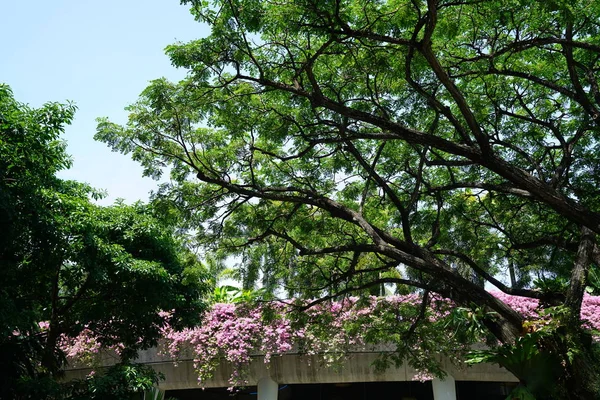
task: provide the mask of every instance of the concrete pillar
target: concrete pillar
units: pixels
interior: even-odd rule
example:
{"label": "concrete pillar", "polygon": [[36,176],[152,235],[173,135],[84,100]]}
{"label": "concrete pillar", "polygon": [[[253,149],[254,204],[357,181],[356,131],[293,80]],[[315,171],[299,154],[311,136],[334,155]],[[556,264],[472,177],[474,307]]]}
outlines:
{"label": "concrete pillar", "polygon": [[437,378],[432,379],[433,392],[433,396],[434,400],[457,400],[456,393],[455,379],[451,376],[447,375],[443,381]]}
{"label": "concrete pillar", "polygon": [[269,377],[263,377],[258,381],[257,394],[258,400],[277,400],[278,396],[278,384]]}

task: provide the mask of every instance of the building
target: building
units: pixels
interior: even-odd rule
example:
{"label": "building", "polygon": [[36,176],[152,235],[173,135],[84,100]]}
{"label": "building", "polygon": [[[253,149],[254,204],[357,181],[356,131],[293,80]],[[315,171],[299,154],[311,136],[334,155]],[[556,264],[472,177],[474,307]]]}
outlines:
{"label": "building", "polygon": [[[506,370],[492,364],[481,364],[463,369],[459,369],[448,362],[443,362],[448,374],[445,380],[433,379],[422,382],[415,380],[419,373],[406,365],[395,368],[389,368],[382,372],[376,372],[373,363],[383,349],[374,349],[350,353],[337,368],[325,366],[318,355],[308,356],[291,352],[271,358],[267,368],[262,355],[254,355],[247,372],[247,386],[233,392],[227,389],[233,368],[226,362],[221,362],[216,369],[212,378],[203,383],[204,389],[199,386],[198,377],[191,359],[182,359],[176,366],[170,358],[158,354],[156,348],[141,352],[138,362],[150,365],[157,371],[163,373],[166,378],[159,387],[167,392],[165,398],[175,398],[181,400],[219,400],[224,399],[255,400],[292,400],[303,399],[326,400],[373,400],[386,399],[409,400],[504,400],[517,383],[517,379]],[[72,379],[85,377],[92,369],[84,367],[67,370],[67,377]],[[111,361],[111,356],[106,356],[103,362],[107,366]]]}

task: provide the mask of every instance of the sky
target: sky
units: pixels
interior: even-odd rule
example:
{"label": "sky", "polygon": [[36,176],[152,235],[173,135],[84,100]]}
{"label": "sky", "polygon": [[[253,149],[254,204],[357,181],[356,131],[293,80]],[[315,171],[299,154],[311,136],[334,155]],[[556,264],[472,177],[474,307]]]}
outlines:
{"label": "sky", "polygon": [[51,0],[12,1],[4,0],[0,12],[0,82],[10,85],[16,100],[37,107],[48,101],[73,101],[78,108],[73,124],[66,127],[64,137],[73,160],[73,168],[60,174],[62,178],[86,182],[99,189],[105,189],[110,195],[101,202],[108,205],[120,197],[129,203],[139,200],[147,201],[149,191],[156,187],[156,182],[142,176],[141,167],[128,156],[112,152],[105,144],[93,141],[97,117],[109,117],[112,122],[123,123],[127,122],[127,113],[123,108],[135,101],[151,80],[163,77],[173,80],[184,78],[186,71],[174,68],[164,53],[165,46],[180,41],[185,42],[207,36],[208,28],[194,20],[187,7],[180,5],[178,0]]}

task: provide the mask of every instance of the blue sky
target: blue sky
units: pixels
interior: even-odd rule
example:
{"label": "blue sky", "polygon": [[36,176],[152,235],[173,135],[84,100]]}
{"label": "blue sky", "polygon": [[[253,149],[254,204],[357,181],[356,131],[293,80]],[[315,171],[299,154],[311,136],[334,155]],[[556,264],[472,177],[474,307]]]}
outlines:
{"label": "blue sky", "polygon": [[5,1],[2,7],[0,29],[0,81],[11,86],[17,100],[35,107],[47,101],[73,101],[79,107],[74,122],[67,129],[64,137],[74,161],[72,169],[63,173],[62,177],[90,183],[94,187],[108,190],[110,196],[102,203],[111,203],[117,198],[123,198],[128,202],[147,199],[149,191],[157,185],[151,179],[141,177],[141,168],[126,156],[111,152],[104,144],[93,141],[96,126],[95,118],[106,116],[115,122],[124,123],[128,117],[123,107],[135,101],[150,80],[163,77],[173,80],[183,78],[185,71],[173,68],[162,50],[169,44],[179,41],[187,41],[208,35],[206,27],[195,21],[185,6],[180,5],[177,0],[108,0],[100,1],[78,0],[35,0],[31,1]]}

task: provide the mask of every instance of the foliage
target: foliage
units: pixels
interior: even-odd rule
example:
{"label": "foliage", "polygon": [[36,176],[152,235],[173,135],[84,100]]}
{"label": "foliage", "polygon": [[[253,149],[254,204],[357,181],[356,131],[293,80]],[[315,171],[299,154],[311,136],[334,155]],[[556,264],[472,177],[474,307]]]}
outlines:
{"label": "foliage", "polygon": [[[185,0],[196,19],[212,28],[208,37],[166,48],[174,65],[188,69],[188,77],[178,84],[156,79],[129,108],[131,118],[125,127],[100,119],[97,138],[140,161],[147,176],[157,177],[169,170],[171,182],[164,185],[154,201],[179,210],[187,228],[197,232],[198,244],[218,261],[236,256],[245,290],[260,282],[273,295],[282,287],[288,297],[331,298],[388,285],[391,290],[423,289],[449,298],[462,307],[481,310],[485,327],[504,343],[514,343],[521,334],[524,317],[483,290],[486,282],[505,292],[541,300],[543,305],[565,305],[576,320],[590,272],[600,259],[596,236],[600,232],[599,157],[600,86],[597,73],[600,60],[600,2],[587,0],[542,2],[526,0],[458,2],[443,0],[414,1],[320,0],[283,1],[229,0]],[[600,379],[563,353],[558,358],[566,363],[560,383],[570,398],[595,398]],[[566,351],[557,335],[554,351]],[[581,342],[581,355],[593,353]],[[506,274],[508,284],[496,276]]]}
{"label": "foliage", "polygon": [[[491,362],[500,364],[517,376],[522,377],[522,383],[514,396],[519,398],[520,393],[534,393],[541,398],[552,398],[563,390],[557,385],[565,371],[559,367],[563,363],[572,362],[577,358],[582,357],[583,343],[593,340],[592,351],[599,351],[597,329],[599,324],[598,317],[598,297],[585,296],[580,317],[584,327],[590,328],[592,332],[596,332],[595,338],[585,338],[590,332],[583,333],[576,330],[565,329],[566,325],[575,323],[568,309],[563,306],[542,308],[530,299],[508,298],[503,296],[506,301],[528,317],[523,326],[524,331],[522,336],[517,339],[515,343],[507,344],[491,349],[470,352],[467,359],[467,364],[475,364],[483,362]],[[560,337],[559,345],[564,347],[563,351],[558,351],[553,347],[557,344],[546,339]],[[567,360],[561,359],[563,353]]]}
{"label": "foliage", "polygon": [[241,289],[237,287],[228,285],[214,287],[212,299],[212,303],[244,303],[251,304],[262,297],[264,290],[247,290]]}
{"label": "foliage", "polygon": [[[162,326],[168,321],[174,328],[197,323],[198,310],[203,308],[204,271],[194,254],[185,247],[174,226],[169,224],[151,207],[140,204],[128,205],[120,203],[107,207],[98,206],[89,199],[101,195],[86,184],[58,179],[55,173],[71,165],[60,135],[73,116],[74,106],[49,103],[38,109],[32,109],[15,101],[9,88],[3,84],[0,88],[0,232],[0,345],[3,355],[0,359],[0,398],[18,398],[16,391],[52,380],[64,365],[65,359],[59,345],[61,340],[71,340],[85,330],[93,331],[97,340],[106,345],[120,343],[122,359],[128,359],[139,349],[155,345]],[[164,320],[158,313],[164,309],[173,310],[169,321]]]}
{"label": "foliage", "polygon": [[526,387],[522,386],[518,386],[518,387],[514,389],[506,400],[536,400],[536,399],[532,394]]}
{"label": "foliage", "polygon": [[155,386],[144,392],[144,399],[142,400],[164,400],[165,396],[165,391],[160,390],[158,387]]}
{"label": "foliage", "polygon": [[63,393],[64,399],[81,400],[144,400],[145,392],[155,393],[154,387],[165,377],[153,371],[152,367],[140,364],[127,364],[125,363],[112,366],[102,373],[94,373],[83,380],[72,382],[63,386],[63,390],[68,393]]}
{"label": "foliage", "polygon": [[510,371],[523,377],[523,381],[527,383],[523,386],[531,393],[535,393],[542,398],[549,398],[556,390],[556,381],[562,371],[557,367],[557,360],[552,359],[552,355],[546,352],[541,352],[537,346],[540,333],[530,333],[521,338],[517,339],[516,343],[510,346],[502,346],[495,350],[479,351],[473,351],[467,363],[474,364],[485,362],[490,362],[499,364],[505,367]]}

